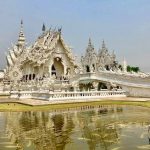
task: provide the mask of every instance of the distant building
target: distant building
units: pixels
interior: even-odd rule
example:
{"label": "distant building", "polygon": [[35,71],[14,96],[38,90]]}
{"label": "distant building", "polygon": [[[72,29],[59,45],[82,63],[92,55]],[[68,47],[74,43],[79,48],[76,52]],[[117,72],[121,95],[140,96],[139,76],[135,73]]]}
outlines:
{"label": "distant building", "polygon": [[86,51],[85,56],[82,56],[81,61],[84,72],[93,72],[103,70],[112,70],[114,71],[118,69],[118,65],[116,59],[115,61],[116,57],[114,53],[110,54],[108,51],[108,50],[105,45],[104,41],[103,39],[102,47],[97,54],[96,52],[93,45],[92,46],[91,39],[89,39],[88,47],[87,47]]}

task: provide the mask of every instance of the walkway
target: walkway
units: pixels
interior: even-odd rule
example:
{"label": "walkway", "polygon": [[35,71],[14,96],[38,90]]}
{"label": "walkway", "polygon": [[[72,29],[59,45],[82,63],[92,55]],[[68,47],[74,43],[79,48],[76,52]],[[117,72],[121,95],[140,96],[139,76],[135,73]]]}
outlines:
{"label": "walkway", "polygon": [[115,101],[136,101],[141,102],[139,101],[143,102],[150,101],[150,98],[143,98],[127,97],[122,97],[118,98],[120,97],[110,98],[103,98],[91,100],[84,101],[82,100],[70,101],[68,102],[67,100],[67,102],[64,100],[55,101],[57,100],[51,101],[38,100],[32,99],[25,99],[21,100],[15,99],[1,98],[0,96],[0,103],[13,103],[17,102],[17,103],[29,105],[34,106],[46,105],[51,104],[58,104],[73,103],[86,102],[84,103],[89,102],[95,102],[108,100],[112,101],[110,100]]}

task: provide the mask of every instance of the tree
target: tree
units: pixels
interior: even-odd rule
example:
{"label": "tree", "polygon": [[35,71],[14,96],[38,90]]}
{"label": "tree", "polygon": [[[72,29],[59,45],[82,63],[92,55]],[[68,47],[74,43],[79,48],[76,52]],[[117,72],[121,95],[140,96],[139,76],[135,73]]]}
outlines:
{"label": "tree", "polygon": [[136,72],[136,73],[140,71],[139,67],[129,66],[128,64],[127,68],[127,72]]}

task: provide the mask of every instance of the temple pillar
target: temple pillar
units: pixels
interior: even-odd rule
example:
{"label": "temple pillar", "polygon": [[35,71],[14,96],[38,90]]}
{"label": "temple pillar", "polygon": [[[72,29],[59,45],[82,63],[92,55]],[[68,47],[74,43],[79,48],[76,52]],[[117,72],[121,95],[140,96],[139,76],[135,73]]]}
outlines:
{"label": "temple pillar", "polygon": [[51,58],[49,62],[49,67],[48,70],[50,79],[52,76],[52,66],[54,62],[52,58]]}
{"label": "temple pillar", "polygon": [[108,90],[111,90],[111,84],[109,83],[106,84]]}
{"label": "temple pillar", "polygon": [[43,70],[44,68],[42,64],[39,69],[39,77],[42,78],[43,78]]}
{"label": "temple pillar", "polygon": [[95,81],[92,83],[95,90],[96,92],[98,89],[98,82]]}
{"label": "temple pillar", "polygon": [[27,81],[29,81],[29,73],[27,76]]}
{"label": "temple pillar", "polygon": [[79,91],[79,84],[77,83],[73,86],[74,90],[75,91]]}
{"label": "temple pillar", "polygon": [[66,69],[67,69],[65,65],[63,63],[64,69],[64,75],[63,76],[67,75],[66,74]]}
{"label": "temple pillar", "polygon": [[49,65],[49,76],[51,79],[51,69],[52,65]]}
{"label": "temple pillar", "polygon": [[33,77],[33,72],[31,75],[31,80],[35,79]]}
{"label": "temple pillar", "polygon": [[61,76],[65,76],[66,74],[66,69],[67,69],[66,64],[63,59],[62,63],[64,71],[63,69],[63,75]]}

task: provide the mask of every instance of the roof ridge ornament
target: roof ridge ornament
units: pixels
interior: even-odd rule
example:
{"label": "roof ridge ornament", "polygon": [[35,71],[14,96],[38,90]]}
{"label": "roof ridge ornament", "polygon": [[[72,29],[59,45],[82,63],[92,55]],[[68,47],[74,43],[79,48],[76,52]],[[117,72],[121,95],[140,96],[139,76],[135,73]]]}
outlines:
{"label": "roof ridge ornament", "polygon": [[88,45],[91,46],[92,45],[91,38],[89,38],[89,40]]}
{"label": "roof ridge ornament", "polygon": [[93,45],[91,41],[91,38],[89,38],[88,45],[87,50],[86,48],[87,53],[91,52],[95,52],[96,53]]}
{"label": "roof ridge ornament", "polygon": [[61,26],[59,29],[58,27],[58,31],[61,35],[62,28]]}
{"label": "roof ridge ornament", "polygon": [[23,20],[21,18],[21,29],[23,32]]}
{"label": "roof ridge ornament", "polygon": [[45,32],[46,31],[46,27],[44,23],[43,22],[42,31]]}
{"label": "roof ridge ornament", "polygon": [[102,43],[102,49],[106,48],[105,42],[103,38]]}

